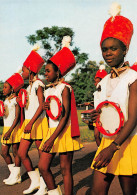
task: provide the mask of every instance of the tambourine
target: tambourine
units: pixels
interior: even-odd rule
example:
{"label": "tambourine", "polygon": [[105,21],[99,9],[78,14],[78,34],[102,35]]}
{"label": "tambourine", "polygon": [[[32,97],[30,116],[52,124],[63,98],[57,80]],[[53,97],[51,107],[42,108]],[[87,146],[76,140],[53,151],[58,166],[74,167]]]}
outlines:
{"label": "tambourine", "polygon": [[49,96],[48,96],[45,102],[49,103],[49,108],[50,106],[49,110],[46,110],[47,114],[51,119],[56,120],[61,116],[62,110],[62,106],[61,102],[57,96],[53,95]]}
{"label": "tambourine", "polygon": [[20,106],[21,107],[25,107],[25,106],[27,102],[27,91],[24,89],[20,89],[18,96],[19,96],[21,100],[18,102]]}
{"label": "tambourine", "polygon": [[3,117],[5,112],[4,102],[0,100],[0,117]]}
{"label": "tambourine", "polygon": [[119,105],[119,104],[113,102],[107,101],[103,101],[97,106],[96,110],[100,112],[100,113],[96,121],[96,126],[99,131],[103,134],[109,136],[111,136],[117,134],[118,132],[124,124],[124,116],[122,111]]}

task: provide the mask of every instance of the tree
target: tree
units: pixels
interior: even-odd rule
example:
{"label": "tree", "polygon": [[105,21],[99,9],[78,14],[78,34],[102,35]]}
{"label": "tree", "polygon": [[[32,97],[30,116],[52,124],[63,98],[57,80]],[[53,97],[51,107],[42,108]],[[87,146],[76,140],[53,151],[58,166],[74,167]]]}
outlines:
{"label": "tree", "polygon": [[97,65],[95,61],[89,61],[81,67],[76,70],[75,73],[72,74],[72,78],[70,82],[70,83],[73,88],[75,93],[76,103],[79,104],[86,102],[89,102],[93,100],[93,92],[95,91],[94,80],[94,79],[96,72],[98,69]]}
{"label": "tree", "polygon": [[[95,75],[97,70],[98,70],[98,67],[95,61],[93,61],[89,60],[88,54],[83,52],[83,53],[80,52],[80,48],[74,46],[73,37],[74,39],[74,33],[72,29],[64,27],[52,26],[51,28],[47,27],[45,27],[41,30],[37,30],[36,33],[27,37],[28,42],[33,45],[36,43],[40,44],[44,51],[44,55],[42,56],[45,60],[46,61],[52,57],[57,51],[61,49],[61,44],[63,36],[69,35],[70,36],[72,40],[71,44],[71,48],[70,48],[74,55],[76,60],[76,67],[71,75],[71,80],[68,81],[72,86],[74,90],[77,105],[86,101],[92,101],[93,99],[93,92],[95,91],[94,80]],[[40,72],[40,74],[44,74],[45,71],[43,66]],[[102,61],[100,61],[100,65],[105,63]]]}
{"label": "tree", "polygon": [[[88,58],[88,54],[84,53],[80,53],[80,49],[79,48],[75,46],[76,47],[72,46],[75,44],[73,42],[74,34],[73,30],[70,28],[54,26],[50,27],[52,28],[46,27],[40,30],[37,30],[35,34],[27,36],[27,39],[30,44],[33,45],[36,43],[38,43],[42,46],[40,47],[43,48],[44,54],[42,57],[44,58],[45,62],[53,56],[57,51],[61,49],[61,44],[63,36],[69,35],[71,38],[72,39],[71,44],[71,49],[74,55],[75,55],[76,61],[79,64],[83,64]],[[39,73],[40,74],[44,74],[44,65]]]}
{"label": "tree", "polygon": [[4,99],[3,94],[3,81],[0,81],[0,100],[3,100]]}

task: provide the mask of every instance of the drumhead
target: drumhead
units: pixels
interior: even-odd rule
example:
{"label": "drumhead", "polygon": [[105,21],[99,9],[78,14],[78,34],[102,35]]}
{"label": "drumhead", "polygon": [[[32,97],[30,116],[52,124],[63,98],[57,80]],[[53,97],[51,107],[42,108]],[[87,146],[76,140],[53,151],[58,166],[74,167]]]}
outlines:
{"label": "drumhead", "polygon": [[20,107],[25,107],[25,106],[27,102],[27,91],[24,89],[20,89],[19,94],[19,96],[21,99],[19,103]]}
{"label": "drumhead", "polygon": [[97,110],[100,109],[101,111],[99,116],[96,122],[96,125],[99,131],[104,134],[110,136],[115,134],[120,130],[124,123],[124,117],[119,105],[113,102],[105,101],[98,105]]}
{"label": "drumhead", "polygon": [[58,109],[59,109],[57,101],[56,102],[55,98],[51,97],[50,100],[50,108],[52,115],[54,115],[56,118],[58,115]]}

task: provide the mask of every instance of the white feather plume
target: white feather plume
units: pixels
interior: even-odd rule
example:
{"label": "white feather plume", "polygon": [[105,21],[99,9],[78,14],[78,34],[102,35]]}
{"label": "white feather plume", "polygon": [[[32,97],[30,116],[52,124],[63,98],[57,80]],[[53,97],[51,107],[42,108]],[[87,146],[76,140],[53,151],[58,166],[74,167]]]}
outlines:
{"label": "white feather plume", "polygon": [[33,51],[37,51],[40,47],[41,46],[37,43],[35,44],[34,45],[32,49]]}
{"label": "white feather plume", "polygon": [[62,40],[62,48],[65,47],[69,47],[71,42],[71,37],[69,36],[64,36]]}
{"label": "white feather plume", "polygon": [[21,74],[22,70],[22,68],[23,67],[19,66],[16,71],[16,73],[17,73]]}
{"label": "white feather plume", "polygon": [[104,70],[105,69],[105,65],[100,65],[99,70]]}
{"label": "white feather plume", "polygon": [[116,17],[114,16],[120,15],[121,9],[121,5],[116,2],[113,2],[110,7],[109,12],[108,10],[109,15],[113,17],[114,18]]}

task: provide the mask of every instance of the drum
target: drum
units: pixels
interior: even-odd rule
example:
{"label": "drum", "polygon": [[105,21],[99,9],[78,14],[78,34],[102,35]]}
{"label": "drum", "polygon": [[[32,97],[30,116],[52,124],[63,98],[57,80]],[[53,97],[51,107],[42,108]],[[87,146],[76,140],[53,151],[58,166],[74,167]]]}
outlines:
{"label": "drum", "polygon": [[27,102],[27,91],[24,89],[20,89],[18,96],[20,97],[20,101],[18,102],[20,106],[21,107],[25,107],[25,106]]}
{"label": "drum", "polygon": [[51,119],[56,120],[61,116],[62,112],[62,106],[61,102],[57,96],[53,95],[49,96],[48,96],[45,102],[49,103],[49,110],[46,110],[47,114]]}
{"label": "drum", "polygon": [[123,127],[124,123],[124,116],[122,111],[119,105],[119,104],[113,102],[107,101],[103,101],[97,106],[96,110],[100,112],[100,113],[96,121],[96,126],[99,131],[103,134],[109,136],[111,136],[117,134],[119,130]]}
{"label": "drum", "polygon": [[0,100],[0,117],[3,117],[5,112],[4,102]]}

